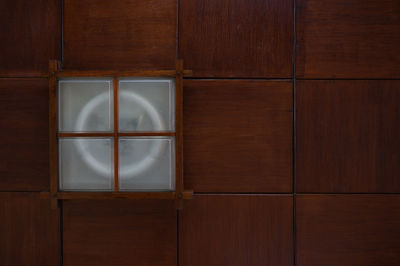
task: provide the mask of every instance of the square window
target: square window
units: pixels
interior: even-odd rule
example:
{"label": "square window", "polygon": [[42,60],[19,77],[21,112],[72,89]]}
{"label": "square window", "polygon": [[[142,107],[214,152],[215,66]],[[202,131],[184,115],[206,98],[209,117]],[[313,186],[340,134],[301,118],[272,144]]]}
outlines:
{"label": "square window", "polygon": [[85,190],[104,191],[111,191],[114,185],[113,172],[114,167],[113,162],[113,142],[111,138],[63,138],[59,140],[59,170],[60,190],[69,191],[81,191]]}
{"label": "square window", "polygon": [[169,131],[174,130],[175,105],[175,85],[173,79],[149,79],[138,78],[134,79],[119,79],[119,128],[120,132],[164,131]]}
{"label": "square window", "polygon": [[157,137],[149,138],[141,137],[143,138],[119,138],[119,189],[126,191],[150,190],[155,191],[171,191],[175,189],[175,160],[174,138]]}
{"label": "square window", "polygon": [[59,81],[59,87],[58,91],[59,99],[59,120],[59,132],[111,132],[113,125],[113,95],[112,79],[95,79],[63,79]]}
{"label": "square window", "polygon": [[58,117],[59,191],[68,191],[175,191],[175,78],[75,78],[69,77],[58,80]]}

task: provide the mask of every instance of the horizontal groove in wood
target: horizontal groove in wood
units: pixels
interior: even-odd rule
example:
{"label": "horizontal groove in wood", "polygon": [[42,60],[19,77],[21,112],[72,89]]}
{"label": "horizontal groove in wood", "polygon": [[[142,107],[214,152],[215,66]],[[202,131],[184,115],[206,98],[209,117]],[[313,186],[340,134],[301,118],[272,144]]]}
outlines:
{"label": "horizontal groove in wood", "polygon": [[184,190],[182,193],[182,199],[192,199],[194,194],[193,190]]}
{"label": "horizontal groove in wood", "polygon": [[30,71],[0,71],[0,78],[45,78],[49,77],[49,73],[48,72]]}
{"label": "horizontal groove in wood", "polygon": [[104,132],[100,133],[59,133],[56,135],[60,138],[77,137],[113,137],[116,135],[119,137],[137,137],[156,136],[175,136],[175,132],[123,132],[115,134],[116,133],[108,132]]}
{"label": "horizontal groove in wood", "polygon": [[[275,197],[280,196],[293,196],[298,195],[305,196],[309,195],[320,196],[324,195],[339,196],[384,196],[382,197],[389,196],[396,196],[400,197],[400,193],[328,193],[320,192],[282,193],[270,192],[272,193],[247,192],[195,192],[187,190],[182,193],[182,199],[192,199],[196,195],[205,195],[236,196],[271,196]],[[0,197],[11,197],[17,194],[27,194],[38,193],[33,191],[0,191]],[[41,199],[50,199],[50,192],[40,192],[39,194]],[[63,193],[84,193],[82,192],[60,192]],[[124,194],[128,193],[131,194],[137,192],[124,192]],[[84,192],[87,193],[100,193],[98,192]],[[155,193],[160,193],[159,191]]]}
{"label": "horizontal groove in wood", "polygon": [[[177,76],[176,70],[138,70],[120,71],[98,70],[89,71],[85,71],[65,70],[66,71],[57,72],[56,75],[58,77],[173,77]],[[184,70],[183,72],[184,76],[191,76],[193,71],[189,70]]]}

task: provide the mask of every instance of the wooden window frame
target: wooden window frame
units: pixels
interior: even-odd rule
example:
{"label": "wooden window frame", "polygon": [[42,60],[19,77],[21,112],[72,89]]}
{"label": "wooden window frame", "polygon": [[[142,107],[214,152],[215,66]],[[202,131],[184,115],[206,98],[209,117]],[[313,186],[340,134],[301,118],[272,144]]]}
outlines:
{"label": "wooden window frame", "polygon": [[[109,199],[159,199],[176,200],[178,208],[182,208],[183,200],[192,198],[193,191],[184,190],[183,173],[183,77],[191,75],[192,71],[183,69],[183,60],[177,60],[176,66],[176,70],[138,70],[118,71],[106,70],[92,71],[70,70],[62,70],[60,61],[50,59],[48,76],[49,84],[49,162],[50,193],[42,193],[42,198],[50,198],[52,203],[52,207],[56,208],[58,200],[75,199],[96,199],[100,200]],[[118,151],[118,138],[127,136],[175,136],[175,191],[159,192],[120,192],[118,184],[118,160],[119,156]],[[133,132],[125,133],[119,132],[118,117],[118,77],[167,77],[176,79],[175,106],[175,131],[153,132]],[[58,132],[58,101],[57,97],[58,79],[67,77],[71,78],[88,77],[109,77],[113,79],[113,95],[114,123],[113,132],[105,133],[66,133]],[[106,192],[78,192],[73,191],[69,192],[59,191],[59,177],[58,142],[61,137],[113,137],[114,145],[114,191]]]}

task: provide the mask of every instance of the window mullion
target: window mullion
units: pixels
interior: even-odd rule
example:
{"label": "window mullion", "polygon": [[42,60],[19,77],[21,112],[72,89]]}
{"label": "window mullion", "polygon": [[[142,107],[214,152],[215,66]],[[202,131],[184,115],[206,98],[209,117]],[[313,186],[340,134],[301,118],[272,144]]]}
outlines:
{"label": "window mullion", "polygon": [[118,110],[119,112],[118,101],[119,96],[118,91],[118,78],[114,76],[113,83],[113,102],[114,122],[113,120],[114,126],[114,188],[115,192],[119,192],[119,143],[118,139],[119,125],[119,119]]}

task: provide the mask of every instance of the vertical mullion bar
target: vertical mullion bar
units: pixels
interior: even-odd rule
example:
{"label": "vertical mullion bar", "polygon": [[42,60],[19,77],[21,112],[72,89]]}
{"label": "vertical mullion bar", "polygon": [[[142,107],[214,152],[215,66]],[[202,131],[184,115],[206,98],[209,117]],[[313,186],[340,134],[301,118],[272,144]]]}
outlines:
{"label": "vertical mullion bar", "polygon": [[50,60],[49,63],[49,164],[50,162],[49,169],[50,186],[51,200],[51,205],[52,209],[57,208],[57,201],[56,197],[58,190],[58,156],[57,133],[57,92],[56,94],[57,87],[57,83],[56,72],[58,69],[58,62],[55,60]]}
{"label": "vertical mullion bar", "polygon": [[296,157],[297,150],[296,146],[297,140],[296,113],[297,105],[296,98],[297,68],[296,62],[297,60],[296,47],[297,41],[296,18],[297,18],[296,13],[297,12],[296,7],[296,0],[293,0],[293,57],[292,62],[293,66],[292,81],[293,81],[292,88],[292,98],[293,122],[292,126],[293,130],[292,135],[293,133],[292,144],[292,163],[293,167],[292,178],[293,208],[293,230],[292,228],[293,234],[293,265],[296,266],[297,264],[297,238],[296,233],[297,235],[296,228],[297,219],[296,212],[297,214],[296,208],[297,188],[296,190],[297,185],[296,184],[297,180],[296,173],[297,166]]}
{"label": "vertical mullion bar", "polygon": [[176,196],[180,202],[178,202],[178,208],[182,208],[182,204],[183,180],[183,62],[180,58],[177,62],[176,69],[177,73],[176,78],[176,108],[175,112],[176,116],[175,122],[176,120]]}
{"label": "vertical mullion bar", "polygon": [[118,107],[118,78],[114,76],[113,81],[113,103],[114,125],[114,188],[115,192],[119,192],[119,144],[118,139],[119,123],[118,116],[119,118],[118,112],[119,108]]}

